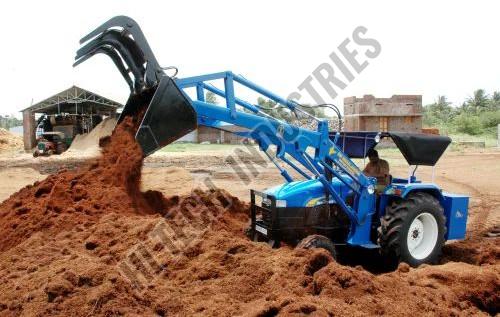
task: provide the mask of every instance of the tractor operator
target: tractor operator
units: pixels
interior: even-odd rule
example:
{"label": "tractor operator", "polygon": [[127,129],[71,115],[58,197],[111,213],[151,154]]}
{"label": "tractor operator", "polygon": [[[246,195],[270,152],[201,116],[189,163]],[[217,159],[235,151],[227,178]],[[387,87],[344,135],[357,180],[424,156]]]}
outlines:
{"label": "tractor operator", "polygon": [[373,177],[377,178],[377,184],[376,188],[377,192],[381,192],[390,182],[390,177],[389,164],[386,160],[380,159],[377,151],[373,149],[370,149],[367,154],[369,159],[369,162],[364,169],[363,172],[366,176]]}

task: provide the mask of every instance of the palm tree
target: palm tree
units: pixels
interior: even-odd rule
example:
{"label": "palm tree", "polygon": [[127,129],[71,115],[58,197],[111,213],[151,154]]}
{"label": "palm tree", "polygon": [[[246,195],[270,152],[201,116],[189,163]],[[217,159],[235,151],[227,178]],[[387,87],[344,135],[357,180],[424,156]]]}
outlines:
{"label": "palm tree", "polygon": [[477,113],[487,109],[488,107],[488,96],[485,91],[484,89],[479,89],[475,91],[474,92],[473,97],[468,98],[466,105],[467,109],[471,111],[472,112]]}
{"label": "palm tree", "polygon": [[492,95],[489,104],[489,109],[492,110],[500,110],[500,93],[499,91],[495,91]]}

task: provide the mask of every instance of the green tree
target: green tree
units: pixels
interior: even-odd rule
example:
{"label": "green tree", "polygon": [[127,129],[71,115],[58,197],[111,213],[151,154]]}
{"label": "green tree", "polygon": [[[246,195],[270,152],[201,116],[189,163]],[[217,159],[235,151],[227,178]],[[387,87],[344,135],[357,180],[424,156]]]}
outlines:
{"label": "green tree", "polygon": [[[294,113],[288,108],[279,104],[272,100],[259,97],[258,96],[257,103],[261,108],[262,111],[274,117],[288,122],[292,122],[297,119]],[[314,107],[314,108],[309,105],[305,105],[299,108],[318,118],[329,118],[329,116],[325,114],[324,108]],[[307,119],[307,116],[297,112],[297,115],[302,119]]]}
{"label": "green tree", "polygon": [[447,122],[454,117],[455,111],[450,102],[448,101],[446,96],[441,95],[437,97],[435,102],[429,105],[424,106],[424,118],[423,118],[425,126],[442,126]]}
{"label": "green tree", "polygon": [[490,130],[495,130],[500,123],[500,110],[495,110],[497,111],[491,111],[483,112],[479,117],[482,126],[486,129],[490,128]]}
{"label": "green tree", "polygon": [[470,113],[475,113],[475,114],[479,113],[488,109],[489,99],[488,95],[487,94],[484,89],[479,89],[475,91],[474,90],[473,96],[468,98],[465,103],[465,108],[464,110]]}
{"label": "green tree", "polygon": [[205,95],[205,100],[207,103],[218,104],[218,101],[216,96],[213,92],[209,91],[207,91]]}
{"label": "green tree", "polygon": [[312,107],[308,104],[304,104],[304,107],[301,107],[301,109],[310,114],[318,118],[330,118],[327,114],[326,116],[325,108],[321,107]]}
{"label": "green tree", "polygon": [[438,127],[446,131],[466,133],[471,135],[486,134],[496,134],[497,127],[500,123],[500,91],[495,91],[489,96],[484,89],[479,89],[473,92],[473,96],[468,98],[457,107],[453,107],[444,96],[438,96],[435,102],[424,107],[424,125],[429,126]]}
{"label": "green tree", "polygon": [[492,95],[488,105],[489,110],[495,111],[500,110],[500,93],[499,91],[495,91]]}
{"label": "green tree", "polygon": [[278,119],[284,120],[288,122],[292,119],[291,117],[293,114],[287,109],[278,104],[274,101],[269,99],[266,99],[262,97],[258,97],[257,102],[258,106],[260,106],[261,111],[262,111],[267,114]]}
{"label": "green tree", "polygon": [[20,120],[16,118],[13,116],[4,116],[0,115],[0,128],[7,129],[7,130],[12,127],[22,125],[22,120]]}
{"label": "green tree", "polygon": [[453,121],[453,125],[456,131],[472,135],[477,135],[482,133],[482,128],[480,120],[478,116],[465,113],[463,113],[455,117]]}
{"label": "green tree", "polygon": [[446,96],[442,95],[439,95],[437,98],[435,105],[435,111],[438,111],[442,113],[451,113],[452,111],[451,102],[448,101]]}
{"label": "green tree", "polygon": [[270,99],[267,99],[262,97],[258,97],[257,100],[257,104],[262,107],[269,108],[275,108],[277,107],[277,103],[274,101]]}

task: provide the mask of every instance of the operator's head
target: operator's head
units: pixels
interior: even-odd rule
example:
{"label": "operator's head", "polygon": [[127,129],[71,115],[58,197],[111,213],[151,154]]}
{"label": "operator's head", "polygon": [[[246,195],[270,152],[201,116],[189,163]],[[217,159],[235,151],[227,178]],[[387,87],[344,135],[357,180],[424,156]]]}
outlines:
{"label": "operator's head", "polygon": [[370,149],[367,153],[368,157],[370,162],[374,162],[378,161],[379,158],[378,153],[375,149],[371,148],[373,149]]}

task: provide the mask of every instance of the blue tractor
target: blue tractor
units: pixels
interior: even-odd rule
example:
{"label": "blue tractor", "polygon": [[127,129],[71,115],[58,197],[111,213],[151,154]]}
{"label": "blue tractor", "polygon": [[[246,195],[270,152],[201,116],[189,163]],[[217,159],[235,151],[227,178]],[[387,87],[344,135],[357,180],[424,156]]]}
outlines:
{"label": "blue tractor", "polygon": [[[419,181],[414,173],[418,165],[434,166],[451,141],[448,137],[394,132],[386,133],[329,131],[328,122],[314,117],[297,102],[285,99],[235,73],[228,71],[185,78],[169,77],[158,63],[138,24],[129,17],[119,16],[109,20],[81,40],[82,47],[77,51],[75,66],[96,54],[102,53],[111,57],[132,91],[118,121],[127,116],[142,116],[141,123],[136,133],[136,139],[146,156],[196,129],[198,125],[233,131],[229,126],[238,126],[236,134],[247,139],[253,139],[279,170],[285,182],[262,192],[251,190],[251,222],[247,232],[252,239],[267,242],[275,248],[283,243],[308,248],[325,248],[335,256],[337,245],[377,249],[389,259],[398,262],[404,261],[413,266],[438,261],[445,240],[464,239],[468,207],[468,197],[444,192],[437,184]],[[391,177],[390,183],[381,190],[376,190],[377,179],[365,176],[351,158],[362,158],[384,138],[391,138],[411,166],[415,166],[413,174],[406,178]],[[236,86],[242,86],[270,99],[297,116],[307,116],[318,125],[316,129],[307,129],[270,116],[263,108],[236,95]],[[205,91],[209,91],[226,100],[224,106],[205,101]],[[332,105],[319,105],[332,107],[339,114],[338,109]]]}

